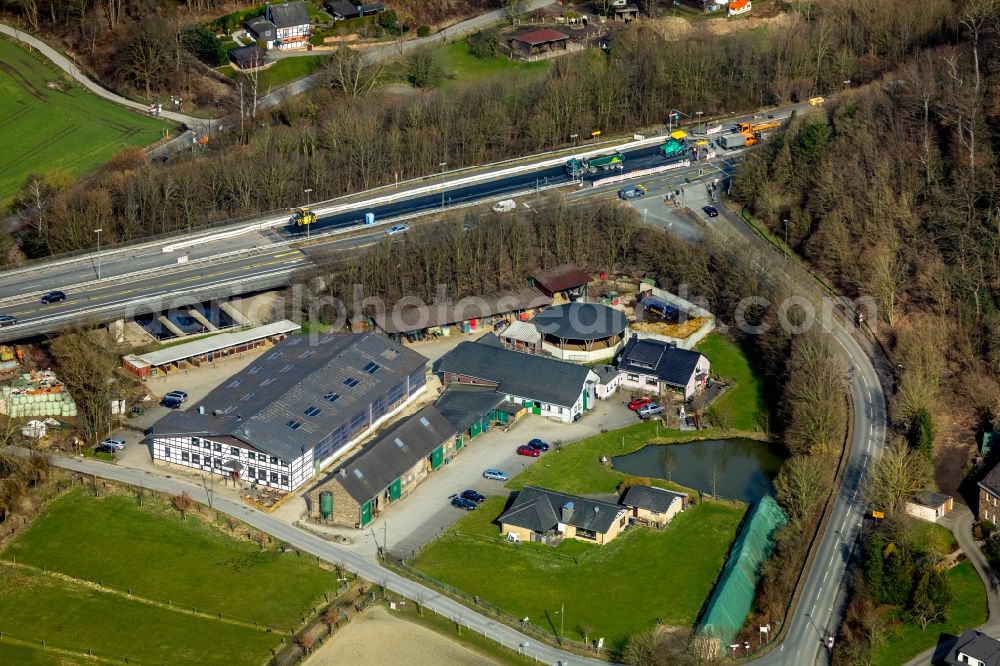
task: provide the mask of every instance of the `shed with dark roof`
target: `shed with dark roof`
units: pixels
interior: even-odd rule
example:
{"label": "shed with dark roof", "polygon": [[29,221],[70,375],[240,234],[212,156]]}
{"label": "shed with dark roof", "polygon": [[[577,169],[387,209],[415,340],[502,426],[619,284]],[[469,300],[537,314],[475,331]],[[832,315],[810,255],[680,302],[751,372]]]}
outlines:
{"label": "shed with dark roof", "polygon": [[505,537],[512,540],[531,541],[550,543],[563,538],[570,538],[597,543],[603,545],[614,539],[627,524],[628,512],[625,507],[608,502],[563,493],[533,486],[524,486],[511,505],[497,520]]}
{"label": "shed with dark roof", "polygon": [[630,508],[634,517],[638,520],[662,527],[667,525],[673,517],[683,510],[687,503],[687,494],[649,486],[633,485],[628,488],[622,496],[620,503]]}
{"label": "shed with dark roof", "polygon": [[984,666],[1000,666],[1000,641],[981,632],[973,629],[967,629],[958,638],[943,660],[949,666],[968,666],[975,663]]}
{"label": "shed with dark roof", "polygon": [[591,279],[589,275],[574,265],[570,264],[564,264],[551,269],[535,272],[531,274],[529,282],[545,294],[553,298],[557,294],[569,297],[581,297],[586,298],[586,289]]}
{"label": "shed with dark roof", "polygon": [[489,386],[510,400],[520,403],[533,412],[569,422],[591,408],[595,399],[594,388],[597,382],[597,375],[587,367],[539,356],[513,351],[493,345],[497,342],[494,335],[490,343],[464,341],[440,358],[433,367],[446,387],[453,383]]}
{"label": "shed with dark roof", "polygon": [[258,69],[267,65],[267,52],[255,44],[234,49],[229,52],[230,61],[240,70],[247,71]]}
{"label": "shed with dark roof", "polygon": [[499,408],[506,400],[504,396],[491,387],[453,383],[446,388],[434,405],[453,426],[457,433],[472,438],[489,429],[491,423],[495,421],[507,423],[512,421],[511,415]]}
{"label": "shed with dark roof", "polygon": [[[461,443],[455,441],[455,427],[433,406],[427,406],[411,416],[399,421],[340,465],[319,483],[308,491],[310,515],[339,524],[361,528],[368,524],[391,504],[402,499],[432,471],[437,469],[461,449]],[[328,516],[321,515],[320,495],[325,492],[332,493],[332,513]]]}
{"label": "shed with dark roof", "polygon": [[507,38],[509,48],[526,56],[535,55],[541,53],[558,49],[566,50],[570,38],[568,34],[549,28],[543,28],[509,36]]}
{"label": "shed with dark roof", "polygon": [[265,48],[271,48],[277,36],[275,25],[264,16],[260,16],[247,21],[245,25],[249,36]]}
{"label": "shed with dark roof", "polygon": [[706,357],[698,352],[683,349],[657,340],[632,338],[624,347],[617,361],[617,367],[623,375],[621,382],[622,387],[658,393],[663,390],[670,389],[680,391],[686,400],[691,398],[697,390],[705,386],[710,370],[710,362]]}
{"label": "shed with dark roof", "polygon": [[[354,446],[365,435],[425,389],[425,357],[377,334],[326,335],[318,340],[305,336],[294,336],[279,343],[254,362],[222,384],[187,411],[173,411],[152,426],[148,433],[153,445],[154,459],[210,471],[224,450],[239,457],[257,481],[289,491],[301,485],[324,466]],[[234,442],[222,447],[224,437]]]}

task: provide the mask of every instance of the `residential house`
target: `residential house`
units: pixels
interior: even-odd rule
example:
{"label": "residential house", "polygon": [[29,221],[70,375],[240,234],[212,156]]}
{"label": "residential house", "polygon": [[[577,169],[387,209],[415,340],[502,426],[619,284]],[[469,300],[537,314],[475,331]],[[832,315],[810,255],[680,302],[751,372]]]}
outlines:
{"label": "residential house", "polygon": [[1000,463],[992,468],[978,484],[980,490],[979,499],[979,511],[978,516],[979,520],[984,520],[989,521],[996,525],[1000,525]]}
{"label": "residential house", "polygon": [[259,16],[246,22],[245,26],[247,33],[257,44],[265,49],[270,49],[274,47],[275,40],[277,39],[277,30],[275,26],[269,19],[264,16]]}
{"label": "residential house", "polygon": [[947,494],[925,491],[920,491],[904,505],[906,513],[923,520],[934,522],[951,511],[953,507],[953,498]]}
{"label": "residential house", "polygon": [[646,391],[658,394],[669,389],[680,392],[686,400],[691,398],[695,392],[706,385],[710,369],[710,362],[706,357],[697,352],[680,348],[657,340],[632,338],[624,347],[617,362],[617,368],[624,375],[620,383],[623,388]]}
{"label": "residential house", "polygon": [[604,545],[616,538],[627,525],[630,511],[625,507],[608,502],[571,495],[532,486],[524,486],[509,508],[497,520],[501,526],[501,533],[510,541],[531,541],[549,543],[565,537]]}
{"label": "residential house", "polygon": [[268,4],[266,8],[266,17],[276,28],[274,46],[280,50],[303,48],[307,46],[310,33],[310,22],[305,1],[300,1],[275,5]]}
{"label": "residential house", "polygon": [[594,367],[593,370],[598,377],[598,382],[595,388],[596,397],[603,400],[607,400],[617,391],[621,384],[622,375],[614,365],[606,364]]}
{"label": "residential house", "polygon": [[326,335],[314,343],[306,335],[286,338],[187,411],[175,411],[162,418],[147,432],[154,460],[240,479],[287,491],[297,489],[318,474],[322,468],[351,449],[375,429],[425,390],[426,358],[378,334]]}
{"label": "residential house", "polygon": [[434,406],[428,406],[398,422],[337,467],[334,471],[308,491],[311,516],[342,525],[363,528],[383,511],[403,498],[433,471],[439,468],[462,448],[462,441],[455,438],[455,429]]}
{"label": "residential house", "polygon": [[348,0],[328,0],[324,3],[324,7],[331,16],[336,20],[342,20],[380,14],[386,11],[385,5],[380,2],[356,5]]}
{"label": "residential house", "polygon": [[961,635],[947,654],[943,662],[949,666],[1000,666],[1000,641],[974,629],[967,629]]}
{"label": "residential house", "polygon": [[628,487],[619,503],[631,509],[633,517],[640,521],[662,527],[667,525],[675,516],[686,508],[688,497],[686,493],[679,493],[655,487],[635,485]]}
{"label": "residential house", "polygon": [[576,421],[585,412],[593,407],[598,376],[587,367],[535,355],[504,349],[495,335],[489,333],[478,340],[463,342],[440,358],[434,365],[434,372],[440,376],[443,385],[447,387],[454,383],[489,386],[508,400],[522,406],[533,413],[568,422]]}

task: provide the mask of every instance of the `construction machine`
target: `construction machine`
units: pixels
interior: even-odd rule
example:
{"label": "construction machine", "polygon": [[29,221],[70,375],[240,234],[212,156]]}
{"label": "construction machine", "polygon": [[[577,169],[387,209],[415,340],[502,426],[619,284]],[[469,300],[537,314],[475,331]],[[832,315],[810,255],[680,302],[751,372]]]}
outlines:
{"label": "construction machine", "polygon": [[317,218],[316,214],[307,207],[302,207],[294,209],[294,213],[291,220],[293,226],[299,229],[306,228],[316,222]]}

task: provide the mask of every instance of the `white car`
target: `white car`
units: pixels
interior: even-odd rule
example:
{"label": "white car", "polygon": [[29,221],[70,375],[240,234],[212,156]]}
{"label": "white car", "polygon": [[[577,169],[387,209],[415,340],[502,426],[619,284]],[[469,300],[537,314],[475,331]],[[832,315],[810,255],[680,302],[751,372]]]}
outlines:
{"label": "white car", "polygon": [[389,236],[405,233],[409,229],[408,225],[404,224],[398,224],[393,226],[386,230],[385,234]]}
{"label": "white car", "polygon": [[173,390],[164,395],[164,400],[168,400],[171,399],[176,400],[182,403],[188,399],[188,395],[186,392],[179,390]]}
{"label": "white car", "polygon": [[118,438],[108,438],[101,441],[98,445],[100,447],[106,446],[111,448],[115,450],[122,450],[125,446],[126,443],[125,440]]}

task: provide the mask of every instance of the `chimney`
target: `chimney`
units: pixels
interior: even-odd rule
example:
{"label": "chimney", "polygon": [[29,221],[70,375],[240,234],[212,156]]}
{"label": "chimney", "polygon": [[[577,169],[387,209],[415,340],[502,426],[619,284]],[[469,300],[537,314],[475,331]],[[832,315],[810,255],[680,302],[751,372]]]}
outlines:
{"label": "chimney", "polygon": [[198,413],[204,415],[205,413],[205,407],[202,405],[198,407]]}
{"label": "chimney", "polygon": [[346,470],[345,468],[341,468],[339,471],[341,477],[346,477]]}
{"label": "chimney", "polygon": [[568,524],[572,517],[574,508],[574,505],[572,501],[567,501],[560,509],[560,522],[564,524]]}

